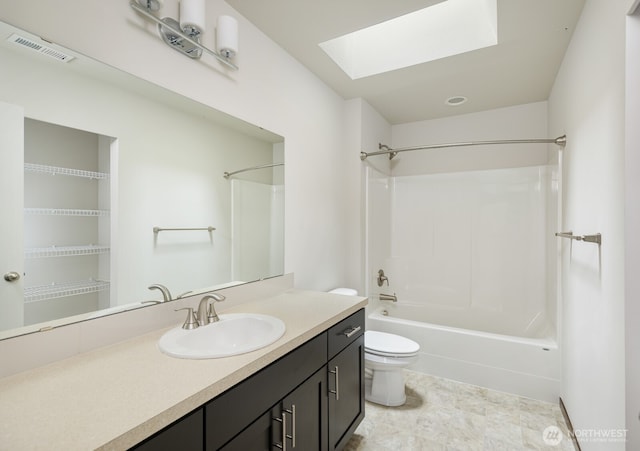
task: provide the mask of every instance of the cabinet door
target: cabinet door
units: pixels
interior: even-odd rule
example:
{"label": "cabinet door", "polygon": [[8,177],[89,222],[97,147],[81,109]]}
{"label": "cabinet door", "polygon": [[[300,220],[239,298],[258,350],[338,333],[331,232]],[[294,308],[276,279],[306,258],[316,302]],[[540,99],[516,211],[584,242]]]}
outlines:
{"label": "cabinet door", "polygon": [[170,450],[193,451],[202,451],[204,448],[204,420],[203,409],[198,409],[169,426],[164,429],[146,441],[131,449],[134,451],[163,451]]}
{"label": "cabinet door", "polygon": [[[277,425],[282,429],[274,433],[277,444],[282,444],[282,432],[285,432],[286,450],[315,451],[328,450],[327,393],[327,378],[326,369],[323,367],[281,401],[280,420]],[[285,423],[283,427],[282,419]]]}
{"label": "cabinet door", "polygon": [[329,450],[342,449],[364,417],[364,336],[362,335],[332,359],[328,362],[329,408]]}
{"label": "cabinet door", "polygon": [[274,424],[273,416],[278,409],[274,409],[262,415],[241,433],[220,449],[224,451],[270,451],[275,448],[273,445],[273,438],[272,429],[279,427]]}
{"label": "cabinet door", "polygon": [[[224,446],[244,430],[258,418],[274,406],[278,407],[283,398],[289,395],[295,388],[300,386],[321,368],[325,368],[327,360],[327,338],[326,333],[322,333],[267,367],[217,397],[205,405],[206,451],[216,451]],[[275,416],[280,417],[279,409]]]}
{"label": "cabinet door", "polygon": [[225,451],[260,451],[277,450],[324,451],[328,449],[327,440],[328,429],[327,416],[327,400],[326,371],[323,367],[287,396],[276,406],[261,416],[221,449]]}

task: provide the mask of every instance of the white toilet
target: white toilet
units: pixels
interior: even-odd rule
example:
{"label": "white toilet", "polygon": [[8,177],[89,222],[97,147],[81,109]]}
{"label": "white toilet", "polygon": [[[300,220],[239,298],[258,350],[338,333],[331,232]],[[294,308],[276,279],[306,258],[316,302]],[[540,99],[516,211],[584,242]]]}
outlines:
{"label": "white toilet", "polygon": [[[388,406],[399,406],[404,404],[406,400],[403,369],[417,360],[418,353],[420,348],[419,344],[412,340],[398,335],[382,332],[366,330],[365,335],[365,398],[369,401]],[[357,295],[357,291],[349,288],[338,288],[330,291],[330,293],[348,295]]]}
{"label": "white toilet", "polygon": [[418,353],[420,348],[419,344],[407,338],[393,334],[367,330],[365,334],[365,369],[370,370],[370,374],[365,374],[365,398],[369,401],[388,406],[399,406],[404,404],[406,400],[403,369],[417,360]]}

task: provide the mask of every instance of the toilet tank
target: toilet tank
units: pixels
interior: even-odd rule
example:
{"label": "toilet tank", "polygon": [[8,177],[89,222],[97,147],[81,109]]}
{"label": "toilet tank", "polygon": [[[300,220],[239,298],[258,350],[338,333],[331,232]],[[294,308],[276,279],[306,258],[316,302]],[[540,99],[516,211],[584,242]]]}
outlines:
{"label": "toilet tank", "polygon": [[330,290],[329,293],[334,294],[339,294],[343,295],[356,296],[358,295],[357,290],[350,288],[337,288]]}

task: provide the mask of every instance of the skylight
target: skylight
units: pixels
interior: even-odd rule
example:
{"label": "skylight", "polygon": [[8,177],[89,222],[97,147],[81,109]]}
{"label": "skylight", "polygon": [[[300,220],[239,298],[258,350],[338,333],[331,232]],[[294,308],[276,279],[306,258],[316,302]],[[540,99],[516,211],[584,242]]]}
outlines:
{"label": "skylight", "polygon": [[497,0],[449,0],[319,44],[322,49],[332,58],[351,79],[357,79],[403,68],[495,45],[497,44]]}

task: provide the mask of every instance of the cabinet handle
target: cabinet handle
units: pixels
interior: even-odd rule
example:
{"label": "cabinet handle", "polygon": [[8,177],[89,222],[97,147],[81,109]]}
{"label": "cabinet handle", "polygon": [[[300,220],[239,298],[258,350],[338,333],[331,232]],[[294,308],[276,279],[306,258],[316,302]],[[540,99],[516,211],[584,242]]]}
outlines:
{"label": "cabinet handle", "polygon": [[348,338],[352,337],[355,334],[361,330],[361,326],[355,326],[357,327],[352,327],[350,330],[348,329],[343,332],[344,335]]}
{"label": "cabinet handle", "polygon": [[280,418],[273,418],[274,421],[277,421],[281,423],[282,441],[282,443],[275,443],[274,446],[285,451],[286,451],[286,413],[283,411]]}
{"label": "cabinet handle", "polygon": [[290,439],[292,442],[292,448],[296,448],[296,408],[295,404],[292,404],[291,409],[285,409],[284,412],[290,414],[292,418],[291,424],[292,434],[290,435],[286,435],[286,438]]}
{"label": "cabinet handle", "polygon": [[335,390],[329,390],[329,393],[334,394],[335,394],[335,398],[337,402],[339,399],[339,367],[335,365],[335,370],[330,370],[329,373],[334,374],[335,374]]}

